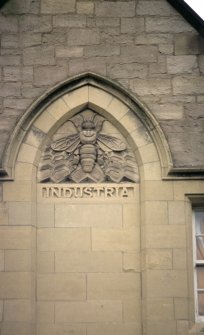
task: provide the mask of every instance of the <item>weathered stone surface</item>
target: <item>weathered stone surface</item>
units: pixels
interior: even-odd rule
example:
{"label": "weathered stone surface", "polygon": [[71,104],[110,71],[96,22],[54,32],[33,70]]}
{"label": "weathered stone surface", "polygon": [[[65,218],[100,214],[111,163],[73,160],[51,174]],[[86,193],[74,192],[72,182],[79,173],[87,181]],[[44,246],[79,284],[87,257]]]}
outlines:
{"label": "weathered stone surface", "polygon": [[104,57],[112,56],[116,55],[120,55],[120,48],[119,46],[105,45],[107,44],[102,45],[104,44],[98,46],[94,46],[84,47],[84,56],[87,57],[99,56]]}
{"label": "weathered stone surface", "polygon": [[24,14],[29,13],[30,7],[30,1],[28,0],[12,0],[8,2],[7,2],[5,6],[3,8],[3,13],[7,14],[5,15],[12,14]]}
{"label": "weathered stone surface", "polygon": [[27,16],[22,16],[19,23],[20,25],[20,31],[26,32],[31,31],[32,33],[49,32],[52,30],[51,17],[47,15],[46,16],[42,15],[43,16],[31,15],[25,15]]}
{"label": "weathered stone surface", "polygon": [[18,22],[17,17],[9,16],[6,17],[2,15],[0,15],[0,29],[1,33],[5,33],[3,32],[10,33],[17,33],[18,27]]}
{"label": "weathered stone surface", "polygon": [[131,17],[135,16],[135,2],[133,1],[128,2],[128,7],[125,2],[119,1],[116,2],[110,1],[108,3],[104,2],[96,2],[95,6],[95,10],[96,16],[111,17]]}
{"label": "weathered stone surface", "polygon": [[71,47],[67,48],[63,47],[60,47],[56,48],[56,57],[63,58],[71,58],[82,57],[83,55],[83,48],[81,47]]}
{"label": "weathered stone surface", "polygon": [[53,26],[56,27],[60,27],[77,28],[81,28],[86,26],[86,18],[85,16],[65,15],[55,15],[53,18]]}
{"label": "weathered stone surface", "polygon": [[189,34],[191,33],[185,34],[182,33],[175,36],[175,55],[189,55],[200,54],[204,52],[204,42],[202,37],[197,34]]}
{"label": "weathered stone surface", "polygon": [[202,56],[199,56],[198,60],[199,68],[200,72],[203,73],[204,73],[204,55],[200,55]]}
{"label": "weathered stone surface", "polygon": [[19,44],[19,38],[18,36],[13,34],[8,34],[8,33],[6,34],[2,34],[1,41],[1,47],[4,48],[18,48]]}
{"label": "weathered stone surface", "polygon": [[71,29],[70,30],[68,34],[68,44],[71,45],[86,45],[99,44],[100,42],[100,38],[98,30],[92,30],[87,28],[85,29],[73,29],[75,28]]}
{"label": "weathered stone surface", "polygon": [[136,13],[139,15],[147,15],[160,16],[158,15],[165,16],[178,15],[178,12],[173,9],[167,2],[159,1],[139,1],[136,7]]}
{"label": "weathered stone surface", "polygon": [[180,104],[174,104],[167,103],[163,104],[151,104],[152,110],[158,119],[163,120],[175,120],[182,119],[184,115],[183,106]]}
{"label": "weathered stone surface", "polygon": [[39,66],[34,68],[34,82],[37,86],[52,85],[62,80],[67,78],[67,68],[64,66]]}
{"label": "weathered stone surface", "polygon": [[147,66],[141,64],[135,63],[132,63],[128,64],[121,64],[109,65],[107,68],[107,74],[110,75],[111,78],[145,78],[147,75],[147,70],[148,72]]}
{"label": "weathered stone surface", "polygon": [[94,10],[94,3],[88,1],[86,2],[77,2],[77,13],[82,14],[93,14]]}
{"label": "weathered stone surface", "polygon": [[4,67],[3,72],[3,76],[5,81],[12,82],[16,82],[20,81],[27,82],[31,82],[33,79],[33,68],[31,67],[23,67],[15,66],[17,67],[9,66],[8,67]]}
{"label": "weathered stone surface", "polygon": [[153,79],[132,79],[130,82],[130,87],[132,90],[134,92],[142,96],[143,95],[158,94],[162,95],[163,94],[167,94],[171,93],[171,81],[168,79],[160,79],[157,78]]}
{"label": "weathered stone surface", "polygon": [[182,56],[168,56],[167,59],[167,72],[171,74],[190,73],[194,72],[198,67],[196,56],[189,56],[186,55]]}
{"label": "weathered stone surface", "polygon": [[144,30],[144,18],[136,18],[138,19],[132,18],[122,18],[121,21],[121,33],[136,33],[143,32]]}
{"label": "weathered stone surface", "polygon": [[21,59],[20,61],[20,56],[14,56],[10,55],[12,56],[4,55],[6,56],[0,56],[0,66],[15,65],[20,65]]}
{"label": "weathered stone surface", "polygon": [[75,8],[76,0],[68,0],[70,1],[62,0],[58,0],[57,2],[53,0],[42,0],[41,3],[41,13],[46,14],[50,14],[67,13],[71,13],[75,11]]}
{"label": "weathered stone surface", "polygon": [[189,75],[190,76],[182,76],[174,77],[172,81],[173,87],[173,93],[174,95],[179,94],[203,94],[204,92],[204,78],[200,76],[195,76],[193,77]]}
{"label": "weathered stone surface", "polygon": [[193,29],[190,24],[189,24],[180,17],[169,17],[171,18],[166,17],[154,18],[147,17],[146,22],[146,31],[149,32],[169,33],[178,33],[189,32],[193,31]]}
{"label": "weathered stone surface", "polygon": [[172,46],[174,41],[173,34],[167,33],[151,33],[151,32],[149,33],[139,34],[135,36],[135,43],[138,44],[144,45],[147,44],[147,45],[152,44],[172,44]]}
{"label": "weathered stone surface", "polygon": [[82,58],[74,59],[69,62],[69,74],[72,75],[79,74],[77,73],[89,72],[89,71],[97,73],[102,75],[106,75],[106,66],[104,58],[100,57],[96,57],[98,58],[90,58],[86,59]]}
{"label": "weathered stone surface", "polygon": [[43,47],[39,46],[34,46],[36,47],[32,47],[24,49],[23,54],[23,61],[25,65],[53,65],[55,64],[55,60],[54,47],[52,46],[48,46]]}
{"label": "weathered stone surface", "polygon": [[121,49],[121,55],[124,57],[133,57],[135,63],[136,62],[141,63],[146,63],[155,62],[157,61],[157,57],[158,51],[157,53],[157,48],[153,46],[122,46]]}

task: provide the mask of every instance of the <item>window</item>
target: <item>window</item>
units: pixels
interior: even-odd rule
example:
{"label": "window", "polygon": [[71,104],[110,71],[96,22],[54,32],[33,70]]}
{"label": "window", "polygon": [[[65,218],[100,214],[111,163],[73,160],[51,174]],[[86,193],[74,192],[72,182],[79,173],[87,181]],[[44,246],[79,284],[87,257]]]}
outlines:
{"label": "window", "polygon": [[196,316],[198,321],[200,320],[204,321],[204,208],[200,209],[195,208],[194,213],[194,229],[195,235],[194,244],[195,248],[194,248],[195,276],[195,286],[196,292],[195,296],[196,312]]}

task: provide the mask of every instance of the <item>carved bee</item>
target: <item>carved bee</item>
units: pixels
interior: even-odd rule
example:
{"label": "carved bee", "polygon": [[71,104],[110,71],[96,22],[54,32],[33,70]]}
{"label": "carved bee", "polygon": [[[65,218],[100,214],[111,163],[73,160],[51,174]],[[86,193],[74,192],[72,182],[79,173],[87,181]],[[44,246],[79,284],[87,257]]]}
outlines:
{"label": "carved bee", "polygon": [[[121,140],[115,137],[103,134],[100,134],[104,120],[102,117],[97,114],[90,113],[90,111],[86,111],[85,115],[78,115],[70,120],[74,124],[78,131],[78,133],[57,140],[51,144],[51,148],[56,152],[60,152],[64,151],[68,153],[74,153],[78,154],[82,170],[86,173],[91,173],[96,166],[97,158],[100,162],[100,149],[103,151],[116,151],[120,152],[126,149],[126,144]],[[97,166],[98,174],[100,169]],[[100,173],[104,173],[101,170]]]}
{"label": "carved bee", "polygon": [[44,152],[42,162],[39,167],[39,177],[40,181],[46,181],[50,180],[56,182],[60,182],[68,179],[77,183],[84,181],[101,182],[108,181],[119,182],[124,178],[133,181],[137,181],[138,177],[137,168],[134,156],[127,147],[125,142],[119,138],[101,133],[104,121],[106,121],[102,116],[90,110],[86,110],[71,118],[68,122],[70,122],[68,128],[73,133],[69,135],[56,140],[51,143]]}

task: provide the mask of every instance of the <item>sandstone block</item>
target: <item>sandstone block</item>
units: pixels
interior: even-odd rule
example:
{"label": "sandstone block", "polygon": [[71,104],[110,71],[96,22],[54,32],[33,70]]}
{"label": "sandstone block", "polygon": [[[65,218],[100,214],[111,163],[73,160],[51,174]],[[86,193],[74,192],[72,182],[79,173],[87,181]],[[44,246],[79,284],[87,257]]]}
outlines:
{"label": "sandstone block", "polygon": [[96,2],[95,7],[95,12],[96,16],[111,17],[131,17],[135,16],[135,3],[134,1],[128,2],[128,7],[125,2],[119,1],[115,2],[111,1],[107,3],[106,2],[100,3],[101,2]]}
{"label": "sandstone block", "polygon": [[37,294],[39,300],[84,300],[86,297],[86,280],[85,275],[81,274],[66,274],[56,273],[54,274],[39,274],[37,280]]}
{"label": "sandstone block", "polygon": [[34,84],[38,86],[53,85],[67,78],[67,66],[65,65],[60,65],[58,66],[39,66],[34,68]]}
{"label": "sandstone block", "polygon": [[175,36],[175,55],[191,55],[202,54],[204,50],[204,45],[202,37],[197,34],[198,33],[194,34],[189,33],[187,34],[179,34]]}
{"label": "sandstone block", "polygon": [[145,287],[144,286],[146,296],[149,298],[165,298],[180,297],[182,298],[187,296],[187,275],[185,271],[171,270],[148,270],[145,274],[145,279],[144,283]]}
{"label": "sandstone block", "polygon": [[40,251],[50,251],[54,250],[63,251],[69,250],[67,251],[86,251],[90,250],[90,228],[68,228],[70,229],[62,228],[47,228],[45,229],[38,229],[38,247]]}
{"label": "sandstone block", "polygon": [[0,18],[0,29],[1,33],[5,33],[3,32],[10,33],[17,33],[18,27],[18,21],[17,17],[11,16],[5,16],[1,15]]}
{"label": "sandstone block", "polygon": [[8,209],[6,205],[0,205],[0,226],[3,225],[1,226],[6,225],[8,225],[9,222],[8,217]]}
{"label": "sandstone block", "polygon": [[187,254],[186,249],[174,249],[173,252],[173,268],[176,269],[181,270],[185,270],[187,267]]}
{"label": "sandstone block", "polygon": [[52,127],[56,122],[56,119],[52,116],[54,115],[49,114],[49,112],[45,111],[40,115],[39,116],[34,123],[34,127],[35,127],[40,130],[44,132],[45,133],[47,133]]}
{"label": "sandstone block", "polygon": [[[55,227],[85,227],[114,228],[114,227],[118,228],[122,227],[122,206],[113,204],[109,206],[107,205],[88,205],[73,205],[55,204]],[[80,212],[80,218],[78,217]]]}
{"label": "sandstone block", "polygon": [[89,99],[90,103],[96,105],[100,106],[105,109],[110,103],[112,99],[112,95],[104,91],[98,89],[94,87],[89,87]]}
{"label": "sandstone block", "polygon": [[11,2],[7,3],[6,4],[3,9],[3,13],[7,15],[10,14],[16,14],[14,15],[20,14],[24,14],[29,13],[30,5],[29,1],[27,0],[17,1],[19,0],[11,0]]}
{"label": "sandstone block", "polygon": [[169,223],[172,224],[185,224],[185,203],[181,201],[176,202],[173,201],[171,202],[172,201],[168,202],[168,207]]}
{"label": "sandstone block", "polygon": [[11,48],[12,49],[17,49],[19,45],[19,36],[18,38],[17,34],[7,34],[9,33],[4,34],[2,33],[1,43],[1,47],[7,49]]}
{"label": "sandstone block", "polygon": [[[107,111],[111,112],[112,115],[118,120],[119,120],[128,112],[129,108],[119,100],[115,98],[113,98],[106,108]],[[94,98],[94,95],[93,96]]]}
{"label": "sandstone block", "polygon": [[120,301],[86,301],[84,302],[56,302],[55,307],[55,316],[56,322],[113,322],[122,321],[122,305]]}
{"label": "sandstone block", "polygon": [[31,321],[31,316],[32,318],[31,311],[31,301],[27,300],[8,300],[4,302],[4,321],[9,321],[16,322],[14,321],[24,322],[28,321],[27,322]]}
{"label": "sandstone block", "polygon": [[85,72],[92,72],[97,73],[102,75],[106,75],[106,65],[104,59],[104,58],[97,57],[94,58],[87,58],[89,59],[80,58],[74,59],[69,62],[69,73],[70,75],[74,75]]}
{"label": "sandstone block", "polygon": [[167,59],[167,73],[173,74],[188,73],[192,73],[192,71],[195,71],[198,67],[196,56],[190,56],[185,55],[181,56],[168,56]]}
{"label": "sandstone block", "polygon": [[80,14],[93,14],[94,10],[94,3],[90,2],[86,1],[88,2],[77,2],[77,13]]}
{"label": "sandstone block", "polygon": [[26,65],[54,65],[55,63],[55,51],[53,46],[35,46],[31,47],[24,49],[23,54],[23,63]]}
{"label": "sandstone block", "polygon": [[[147,181],[145,182],[144,183],[144,188],[143,186],[141,191],[142,195],[142,199],[146,200],[147,201],[155,201],[159,200],[162,201],[169,200],[173,200],[173,184],[170,182],[164,183],[166,182],[156,181]],[[156,193],[155,191],[156,189]]]}
{"label": "sandstone block", "polygon": [[62,0],[58,0],[57,2],[53,0],[42,0],[41,5],[41,13],[46,14],[54,14],[67,13],[71,13],[75,11],[75,8],[76,0],[68,0],[70,1]]}
{"label": "sandstone block", "polygon": [[69,58],[82,57],[83,55],[83,48],[81,47],[73,47],[69,48],[59,47],[56,49],[56,57],[63,58]]}
{"label": "sandstone block", "polygon": [[174,300],[175,316],[176,319],[187,319],[188,317],[188,300],[184,298],[175,298]]}
{"label": "sandstone block", "polygon": [[3,195],[4,201],[10,201],[17,202],[15,201],[23,202],[27,202],[31,201],[31,195],[32,197],[31,190],[31,185],[29,182],[25,181],[15,181],[17,182],[9,183],[4,183],[3,188]]}
{"label": "sandstone block", "polygon": [[120,252],[55,252],[55,271],[58,272],[90,272],[88,273],[95,272],[122,272],[122,256]]}
{"label": "sandstone block", "polygon": [[120,26],[120,20],[119,18],[107,17],[96,17],[95,22],[95,23],[97,27],[101,27],[106,28],[106,31],[108,30],[107,28],[114,27],[115,27],[115,28]]}
{"label": "sandstone block", "polygon": [[[52,103],[46,110],[49,114],[53,116],[56,120],[58,120],[67,113],[68,113],[69,109],[67,105],[63,99],[64,98],[61,98]],[[38,145],[41,143],[41,137],[40,140],[39,138],[40,142]]]}
{"label": "sandstone block", "polygon": [[51,16],[45,15],[38,16],[36,15],[24,15],[26,16],[22,16],[20,22],[20,31],[25,32],[40,33],[49,32],[53,29],[52,28]]}
{"label": "sandstone block", "polygon": [[135,45],[137,46],[130,45],[132,46],[122,46],[121,49],[121,55],[124,59],[125,57],[129,58],[132,57],[132,62],[139,63],[143,63],[141,64],[155,62],[157,61],[158,52],[156,47],[154,46],[142,46],[144,45],[139,46]]}
{"label": "sandstone block", "polygon": [[43,34],[42,39],[42,43],[45,45],[62,45],[66,44],[66,38],[67,40],[66,31],[62,32],[61,30],[60,32],[56,31],[57,32],[52,32],[52,34],[47,33]]}
{"label": "sandstone block", "polygon": [[145,319],[152,320],[174,320],[174,307],[173,298],[165,298],[161,299],[148,299],[143,302],[143,312],[145,316]]}
{"label": "sandstone block", "polygon": [[135,322],[140,323],[141,321],[141,302],[139,298],[138,299],[124,300],[123,303],[123,314],[124,322]]}
{"label": "sandstone block", "polygon": [[143,32],[144,30],[144,18],[136,18],[138,19],[132,18],[122,18],[121,21],[121,33],[126,33],[124,34],[132,33],[136,33]]}
{"label": "sandstone block", "polygon": [[78,28],[82,28],[86,27],[86,18],[85,16],[73,15],[55,15],[53,18],[53,26],[56,27]]}
{"label": "sandstone block", "polygon": [[156,335],[160,334],[171,335],[175,333],[176,333],[176,321],[174,320],[165,321],[157,320],[149,320],[146,322],[145,329],[146,334],[151,333],[151,335]]}
{"label": "sandstone block", "polygon": [[40,204],[40,202],[37,206],[37,223],[38,227],[54,227],[54,204]]}
{"label": "sandstone block", "polygon": [[147,75],[147,66],[145,65],[140,64],[136,63],[133,63],[129,64],[123,64],[121,67],[121,64],[119,64],[109,65],[107,68],[107,72],[110,76],[112,78],[145,78]]}
{"label": "sandstone block", "polygon": [[123,274],[87,274],[87,293],[88,299],[99,300],[109,300],[107,299],[114,300],[118,300],[135,299],[140,296],[141,289],[140,276],[139,274],[132,274],[127,273]]}
{"label": "sandstone block", "polygon": [[[19,97],[21,95],[20,91],[20,87],[21,83],[6,83],[1,85],[0,86],[1,90],[0,91],[0,97],[6,97],[11,95],[14,96]],[[2,119],[2,121],[1,124],[3,121]]]}
{"label": "sandstone block", "polygon": [[[13,66],[3,67],[3,72],[4,80],[7,81],[15,82],[18,81],[22,81],[27,82],[32,81],[33,77],[33,68],[28,66],[29,67],[18,67],[20,66],[11,67]],[[12,101],[11,99],[10,101]]]}
{"label": "sandstone block", "polygon": [[3,301],[0,301],[0,321],[2,321],[3,317]]}
{"label": "sandstone block", "polygon": [[0,56],[0,66],[20,65],[20,56],[16,55],[4,55]]}
{"label": "sandstone block", "polygon": [[151,104],[151,108],[154,114],[161,120],[178,120],[183,118],[184,114],[183,106],[181,104],[171,103],[164,103],[162,104]]}
{"label": "sandstone block", "polygon": [[[141,177],[144,178],[146,180],[161,180],[161,169],[160,162],[151,162],[149,163],[145,163],[143,166],[143,170],[141,173]],[[144,177],[142,177],[142,173],[143,173]]]}
{"label": "sandstone block", "polygon": [[43,322],[44,323],[54,323],[54,303],[52,302],[42,301],[38,301],[37,304],[37,322],[39,323]]}
{"label": "sandstone block", "polygon": [[41,33],[24,32],[22,32],[19,39],[20,39],[20,46],[23,48],[36,46],[40,44],[41,44],[42,38]]}
{"label": "sandstone block", "polygon": [[95,46],[84,47],[84,53],[85,57],[93,57],[98,56],[105,57],[117,55],[120,55],[120,48],[119,46],[115,46],[106,44],[104,44]]}
{"label": "sandstone block", "polygon": [[140,244],[139,229],[93,229],[92,232],[92,244],[93,250],[100,251],[131,251],[138,250]]}
{"label": "sandstone block", "polygon": [[172,251],[171,249],[148,249],[143,251],[142,264],[142,268],[145,269],[161,269],[159,270],[166,269],[172,269],[172,264],[173,260]]}
{"label": "sandstone block", "polygon": [[173,45],[174,41],[173,36],[173,34],[163,33],[144,33],[142,34],[138,34],[135,38],[135,44],[145,45],[152,44],[160,44],[158,45],[165,44],[169,44]]}
{"label": "sandstone block", "polygon": [[32,264],[31,251],[29,250],[5,250],[5,271],[9,271],[28,272],[32,270]]}
{"label": "sandstone block", "polygon": [[150,248],[185,248],[186,244],[185,227],[182,225],[156,225],[152,226],[145,226],[144,231],[145,236],[144,236],[146,248]]}
{"label": "sandstone block", "polygon": [[21,146],[18,156],[17,161],[19,162],[23,162],[33,164],[35,160],[36,156],[38,152],[37,148],[31,145],[24,143]]}
{"label": "sandstone block", "polygon": [[154,17],[147,17],[146,20],[146,31],[152,33],[152,32],[167,33],[182,33],[189,32],[193,31],[193,30],[192,26],[179,16],[177,17],[171,16],[173,17],[160,17],[162,18]]}
{"label": "sandstone block", "polygon": [[134,203],[136,204],[124,204],[123,207],[123,227],[126,228],[133,228],[140,225],[140,212],[139,203]]}
{"label": "sandstone block", "polygon": [[87,334],[89,335],[93,335],[97,333],[99,335],[110,335],[114,334],[123,335],[123,334],[130,335],[137,335],[141,334],[141,327],[140,323],[133,323],[135,322],[129,323],[118,323],[120,322],[116,323],[104,324],[103,323],[99,325],[100,324],[92,324],[90,323],[87,328]]}
{"label": "sandstone block", "polygon": [[156,224],[160,225],[164,224],[168,224],[168,211],[167,202],[165,201],[146,201],[148,202],[143,203],[142,207],[144,212],[142,213],[143,223],[143,224],[152,225]]}
{"label": "sandstone block", "polygon": [[35,329],[33,323],[27,322],[11,322],[7,321],[9,322],[3,322],[1,330],[2,330],[2,335],[23,335],[34,334]]}
{"label": "sandstone block", "polygon": [[157,15],[166,16],[178,15],[178,14],[168,3],[161,1],[139,1],[136,8],[136,12],[138,15],[159,16]]}
{"label": "sandstone block", "polygon": [[31,231],[32,233],[31,227],[11,227],[6,226],[4,227],[0,227],[0,241],[1,249],[9,249],[13,250],[18,249],[30,249],[31,247]]}
{"label": "sandstone block", "polygon": [[4,251],[2,250],[0,250],[0,271],[4,271]]}
{"label": "sandstone block", "polygon": [[123,255],[123,270],[126,272],[139,272],[140,270],[140,259],[141,257],[140,252],[124,252]]}
{"label": "sandstone block", "polygon": [[68,36],[68,45],[72,46],[73,45],[86,45],[99,44],[100,42],[100,38],[99,31],[95,29],[87,29],[89,28],[82,29],[78,29],[72,28],[74,29],[70,29]]}
{"label": "sandstone block", "polygon": [[32,179],[33,174],[35,174],[35,168],[32,164],[26,163],[18,162],[16,163],[15,174],[15,180],[18,181],[27,181]]}
{"label": "sandstone block", "polygon": [[143,95],[155,95],[170,94],[171,92],[171,83],[169,79],[161,79],[155,78],[157,79],[136,79],[130,80],[130,86],[132,91],[142,96]]}
{"label": "sandstone block", "polygon": [[29,299],[31,295],[31,277],[29,273],[25,272],[18,272],[20,273],[12,272],[0,272],[0,298],[3,299]]}
{"label": "sandstone block", "polygon": [[41,323],[37,324],[37,334],[40,335],[53,335],[60,334],[58,335],[65,334],[72,335],[70,334],[79,335],[86,335],[86,326],[85,324],[69,323]]}
{"label": "sandstone block", "polygon": [[204,78],[200,76],[193,76],[195,77],[188,75],[190,76],[185,75],[187,76],[178,76],[173,78],[172,81],[173,89],[173,93],[174,95],[181,94],[203,94],[204,90],[203,91],[204,83]]}
{"label": "sandstone block", "polygon": [[54,272],[55,270],[55,257],[54,252],[38,252],[37,257],[37,269],[39,273],[45,273]]}

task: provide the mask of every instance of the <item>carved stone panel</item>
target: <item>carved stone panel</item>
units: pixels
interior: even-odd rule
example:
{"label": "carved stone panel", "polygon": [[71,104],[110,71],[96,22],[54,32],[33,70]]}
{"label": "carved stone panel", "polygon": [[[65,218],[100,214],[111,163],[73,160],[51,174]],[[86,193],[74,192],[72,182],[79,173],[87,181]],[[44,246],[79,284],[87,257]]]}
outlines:
{"label": "carved stone panel", "polygon": [[87,182],[95,183],[112,182],[117,183],[126,181],[133,182],[139,182],[138,169],[134,154],[124,137],[108,120],[92,110],[86,109],[73,117],[61,126],[47,145],[42,155],[38,170],[38,178],[39,182],[55,182],[53,183],[66,182],[76,183]]}

